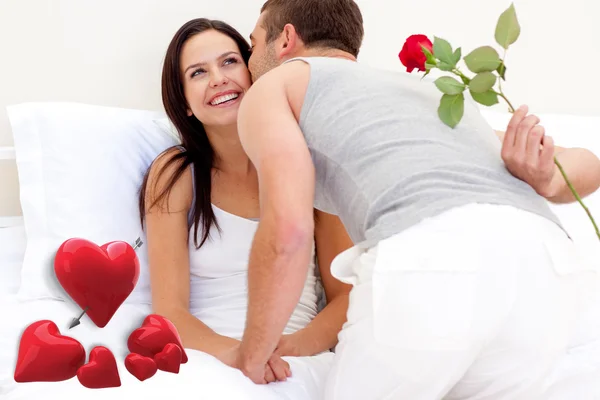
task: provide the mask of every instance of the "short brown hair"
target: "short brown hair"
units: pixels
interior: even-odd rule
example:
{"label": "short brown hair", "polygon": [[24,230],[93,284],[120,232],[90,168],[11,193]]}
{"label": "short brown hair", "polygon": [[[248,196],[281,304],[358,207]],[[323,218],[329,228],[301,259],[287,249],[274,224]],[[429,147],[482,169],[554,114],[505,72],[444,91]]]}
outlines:
{"label": "short brown hair", "polygon": [[363,40],[364,32],[362,15],[358,6],[353,0],[267,0],[261,10],[261,14],[266,12],[263,24],[267,34],[267,44],[277,38],[287,23],[292,24],[302,40],[307,47],[317,47],[338,49],[352,54],[357,57]]}

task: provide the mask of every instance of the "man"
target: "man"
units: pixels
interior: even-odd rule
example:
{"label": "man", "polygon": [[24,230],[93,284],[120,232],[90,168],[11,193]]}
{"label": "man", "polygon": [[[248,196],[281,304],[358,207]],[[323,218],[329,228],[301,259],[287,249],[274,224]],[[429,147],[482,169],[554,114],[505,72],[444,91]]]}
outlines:
{"label": "man", "polygon": [[472,104],[467,105],[462,123],[452,131],[436,116],[439,94],[435,88],[405,74],[378,70],[356,62],[364,31],[359,7],[351,0],[268,0],[252,34],[253,53],[249,66],[256,82],[244,98],[239,117],[239,130],[244,147],[259,173],[261,219],[250,256],[249,279],[249,305],[246,329],[237,357],[237,367],[256,383],[264,383],[264,368],[300,295],[309,259],[313,225],[312,206],[339,216],[357,246],[338,257],[332,269],[338,279],[353,284],[347,322],[339,336],[335,362],[325,392],[326,400],[345,399],[537,399],[543,395],[549,373],[566,346],[578,302],[592,269],[579,262],[568,237],[545,201],[566,202],[575,201],[552,159],[557,156],[582,197],[600,187],[600,161],[587,150],[556,148],[535,117],[520,107],[499,140]]}

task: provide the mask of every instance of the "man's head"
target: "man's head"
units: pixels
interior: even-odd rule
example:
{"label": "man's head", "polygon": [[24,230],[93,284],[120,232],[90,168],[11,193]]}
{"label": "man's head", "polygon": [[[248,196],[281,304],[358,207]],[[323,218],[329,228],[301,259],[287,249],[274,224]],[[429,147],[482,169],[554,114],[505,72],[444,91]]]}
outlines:
{"label": "man's head", "polygon": [[328,52],[333,50],[349,54],[353,57],[357,57],[361,46],[364,34],[362,15],[358,6],[353,0],[267,0],[261,10],[261,14],[251,37],[253,52],[249,62],[249,67],[254,80],[291,58]]}

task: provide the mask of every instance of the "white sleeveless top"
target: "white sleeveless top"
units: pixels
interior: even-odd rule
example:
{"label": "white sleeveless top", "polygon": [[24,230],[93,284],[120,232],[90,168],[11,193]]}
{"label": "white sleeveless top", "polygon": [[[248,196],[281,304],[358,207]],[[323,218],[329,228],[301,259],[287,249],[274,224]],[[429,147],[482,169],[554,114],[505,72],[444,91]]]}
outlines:
{"label": "white sleeveless top", "polygon": [[[190,228],[188,244],[190,269],[190,312],[213,330],[219,334],[241,340],[244,330],[246,319],[248,291],[247,286],[249,257],[255,232],[258,227],[258,221],[248,219],[226,212],[213,205],[213,209],[221,232],[212,225],[209,237],[201,247],[197,250],[194,241],[193,209],[189,211],[188,218]],[[290,334],[305,327],[324,305],[324,293],[319,275],[315,257],[315,246],[313,241],[312,255],[305,284],[299,302],[293,312],[283,333]],[[139,281],[126,303],[151,305],[151,290],[147,252],[144,248],[138,252],[141,266]],[[143,229],[140,233],[141,240],[146,243],[146,235]],[[202,228],[197,232],[201,238]],[[194,186],[194,203],[196,191]]]}
{"label": "white sleeveless top", "polygon": [[[226,212],[213,205],[214,212],[221,231],[211,225],[210,236],[198,250],[194,242],[194,225],[190,228],[189,241],[190,283],[190,312],[218,334],[241,340],[244,331],[248,301],[248,262],[254,236],[259,222]],[[315,260],[315,247],[313,242],[313,251],[302,295],[287,324],[283,333],[290,334],[307,326],[318,312],[319,289]],[[202,228],[198,232],[198,237],[201,238]]]}

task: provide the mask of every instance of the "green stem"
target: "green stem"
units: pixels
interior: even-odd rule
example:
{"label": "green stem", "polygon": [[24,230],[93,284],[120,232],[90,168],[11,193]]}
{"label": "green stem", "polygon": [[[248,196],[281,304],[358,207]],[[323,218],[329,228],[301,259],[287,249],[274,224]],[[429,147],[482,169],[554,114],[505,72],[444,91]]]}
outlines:
{"label": "green stem", "polygon": [[510,112],[513,113],[514,113],[516,109],[513,106],[504,94],[500,88],[498,93],[497,91],[496,94],[503,98],[505,100],[509,107]]}
{"label": "green stem", "polygon": [[[501,61],[501,65],[500,68],[505,65],[507,51],[505,48],[504,53],[504,54]],[[499,86],[499,90],[502,94],[503,93],[502,88],[502,79],[499,75],[498,80]],[[512,112],[514,112],[514,107],[512,107],[506,98],[506,97],[502,96],[505,100],[513,110]]]}
{"label": "green stem", "polygon": [[[594,227],[596,234],[600,240],[600,231],[591,213],[584,203],[571,182],[559,161],[554,156],[554,163],[558,168],[566,183],[574,197],[583,208],[588,216]],[[508,105],[512,114],[516,111],[510,102],[504,94],[500,88],[500,93],[496,93],[505,100]]]}
{"label": "green stem", "polygon": [[455,68],[452,72],[462,78],[464,83],[467,84],[470,82],[470,78],[469,78],[462,73],[458,68]]}
{"label": "green stem", "polygon": [[589,210],[583,202],[583,201],[573,186],[565,172],[564,169],[558,160],[554,157],[554,161],[566,182],[572,193],[576,199],[583,208],[587,214],[593,225],[596,233],[600,240],[600,231],[594,219]]}
{"label": "green stem", "polygon": [[[513,113],[517,110],[514,107],[507,98],[504,93],[502,89],[502,79],[499,75],[498,80],[499,91],[497,94],[505,100],[509,107],[510,112]],[[501,65],[500,68],[505,65],[506,55],[507,53],[505,48],[504,54],[501,61]]]}

